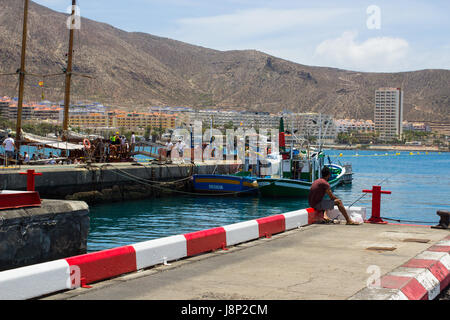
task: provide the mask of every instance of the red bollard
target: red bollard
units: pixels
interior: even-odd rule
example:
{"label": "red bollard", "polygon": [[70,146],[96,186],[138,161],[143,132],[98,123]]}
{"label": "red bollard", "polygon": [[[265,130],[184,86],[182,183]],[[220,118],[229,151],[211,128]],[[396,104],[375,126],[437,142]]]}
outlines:
{"label": "red bollard", "polygon": [[373,186],[373,190],[363,190],[362,192],[368,193],[372,193],[372,216],[367,222],[366,220],[367,223],[382,224],[387,224],[387,222],[383,221],[381,218],[380,214],[381,198],[381,194],[391,194],[391,191],[383,191],[381,190],[381,186]]}
{"label": "red bollard", "polygon": [[27,172],[25,173],[19,173],[22,175],[27,175],[27,191],[35,191],[35,176],[42,176],[42,173],[35,173],[35,170],[27,170]]}

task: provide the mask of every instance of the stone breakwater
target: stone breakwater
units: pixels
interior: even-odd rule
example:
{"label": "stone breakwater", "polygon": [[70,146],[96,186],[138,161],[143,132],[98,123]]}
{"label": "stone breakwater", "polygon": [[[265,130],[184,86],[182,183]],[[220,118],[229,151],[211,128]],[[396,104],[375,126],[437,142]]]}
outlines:
{"label": "stone breakwater", "polygon": [[42,205],[38,207],[0,210],[0,271],[16,268],[86,253],[87,249],[87,240],[89,229],[89,209],[87,203],[76,201],[42,200]]}

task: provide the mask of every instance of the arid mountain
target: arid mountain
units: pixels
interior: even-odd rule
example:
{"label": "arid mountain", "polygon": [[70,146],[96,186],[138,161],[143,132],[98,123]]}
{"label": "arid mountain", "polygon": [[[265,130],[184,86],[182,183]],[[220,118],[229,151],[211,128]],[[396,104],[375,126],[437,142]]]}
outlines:
{"label": "arid mountain", "polygon": [[[234,108],[275,112],[286,109],[298,112],[319,111],[341,117],[373,119],[375,89],[382,87],[402,87],[405,92],[405,120],[450,121],[450,70],[428,70],[399,73],[364,73],[329,68],[305,66],[278,58],[256,51],[217,51],[147,34],[125,32],[103,23],[82,18],[80,31],[76,31],[75,42],[74,69],[76,73],[87,74],[96,79],[78,76],[74,77],[72,101],[88,100],[135,109],[153,105],[168,105],[201,107]],[[27,73],[26,100],[40,100],[41,90],[36,84],[44,78],[46,88],[44,92],[47,99],[58,101],[63,99],[64,79],[62,75],[43,78],[44,74],[61,73],[66,63],[66,53],[68,44],[67,16],[31,2],[30,9],[27,60]],[[14,73],[20,67],[20,57],[23,5],[23,0],[0,0],[0,73]],[[0,76],[0,95],[17,96],[18,76]]]}

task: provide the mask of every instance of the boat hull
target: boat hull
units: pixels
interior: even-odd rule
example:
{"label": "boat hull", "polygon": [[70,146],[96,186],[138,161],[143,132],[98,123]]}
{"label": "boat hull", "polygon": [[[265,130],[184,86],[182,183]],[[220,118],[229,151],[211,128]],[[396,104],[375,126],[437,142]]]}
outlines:
{"label": "boat hull", "polygon": [[[312,184],[313,183],[305,181],[290,179],[262,178],[257,180],[260,194],[264,197],[280,198],[284,197],[288,197],[307,198]],[[341,172],[334,179],[329,181],[332,191],[342,182],[342,178],[345,173],[345,169],[338,166],[332,165],[332,167],[338,168]]]}
{"label": "boat hull", "polygon": [[250,177],[244,177],[228,175],[194,175],[193,180],[194,190],[200,193],[221,194],[225,193],[245,195],[252,194],[256,194],[258,190],[258,186],[255,179]]}

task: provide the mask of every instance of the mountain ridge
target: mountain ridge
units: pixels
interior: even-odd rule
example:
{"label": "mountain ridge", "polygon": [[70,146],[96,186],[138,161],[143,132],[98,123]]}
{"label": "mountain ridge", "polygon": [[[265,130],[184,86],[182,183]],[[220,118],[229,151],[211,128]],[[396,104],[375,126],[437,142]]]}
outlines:
{"label": "mountain ridge", "polygon": [[[352,71],[335,68],[302,65],[255,50],[220,51],[140,32],[126,32],[108,24],[82,18],[80,30],[75,34],[74,72],[78,74],[89,74],[96,79],[74,76],[72,101],[90,100],[137,110],[153,105],[166,105],[187,106],[197,108],[240,109],[276,112],[283,110],[299,112],[321,112],[330,114],[338,118],[352,118],[373,119],[375,90],[381,87],[401,87],[405,90],[404,119],[411,121],[439,121],[450,122],[450,70],[432,69],[393,73],[373,73]],[[30,1],[29,31],[26,72],[34,74],[49,74],[60,73],[65,66],[66,54],[68,43],[67,14],[56,12]],[[14,72],[20,66],[20,46],[22,26],[22,2],[14,0],[0,0],[3,9],[0,14],[0,47],[0,73]],[[38,100],[42,90],[36,84],[44,78],[45,84],[44,94],[47,99],[58,101],[63,99],[64,89],[64,76],[46,77],[32,75],[27,77],[25,100]],[[0,81],[0,94],[17,96],[17,77],[1,76]]]}

